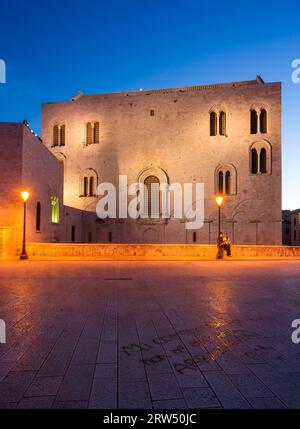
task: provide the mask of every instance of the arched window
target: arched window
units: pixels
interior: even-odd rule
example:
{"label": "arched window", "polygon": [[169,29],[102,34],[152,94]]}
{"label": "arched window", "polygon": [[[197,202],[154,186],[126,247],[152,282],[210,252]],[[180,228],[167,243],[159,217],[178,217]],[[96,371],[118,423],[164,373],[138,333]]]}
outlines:
{"label": "arched window", "polygon": [[88,196],[88,177],[85,176],[83,180],[84,180],[83,187],[83,196],[86,197]]}
{"label": "arched window", "polygon": [[76,234],[76,230],[75,225],[72,225],[71,228],[71,242],[75,242]]}
{"label": "arched window", "polygon": [[97,173],[94,169],[90,168],[88,168],[81,173],[80,180],[80,184],[79,195],[82,197],[93,197],[97,194],[96,193],[98,182],[98,177]]}
{"label": "arched window", "polygon": [[41,206],[40,202],[37,202],[36,207],[36,231],[39,232],[41,231]]}
{"label": "arched window", "polygon": [[253,174],[257,174],[258,170],[258,156],[257,151],[254,147],[251,151],[251,173]]}
{"label": "arched window", "polygon": [[253,134],[257,134],[258,130],[258,116],[256,110],[252,109],[251,108],[250,115],[250,133]]}
{"label": "arched window", "polygon": [[99,122],[95,122],[94,125],[94,144],[98,144],[99,143],[99,139],[100,129]]}
{"label": "arched window", "polygon": [[91,176],[89,178],[89,196],[93,196],[95,195],[94,182],[94,178],[95,177]]}
{"label": "arched window", "polygon": [[260,132],[263,133],[267,133],[267,111],[263,108],[260,113]]}
{"label": "arched window", "polygon": [[225,136],[226,134],[226,113],[223,111],[221,111],[219,115],[219,133],[221,136]]}
{"label": "arched window", "polygon": [[265,174],[267,173],[267,153],[265,148],[262,148],[260,152],[260,173]]}
{"label": "arched window", "polygon": [[59,144],[59,129],[58,125],[55,125],[53,128],[53,147],[58,146]]}
{"label": "arched window", "polygon": [[219,194],[223,194],[224,190],[224,175],[223,171],[219,171],[218,178],[218,192]]}
{"label": "arched window", "polygon": [[86,133],[85,139],[85,143],[86,145],[97,144],[99,143],[100,127],[100,126],[99,122],[87,122],[86,124],[86,128],[85,135]]}
{"label": "arched window", "polygon": [[145,211],[147,210],[148,217],[159,217],[160,215],[160,193],[159,186],[160,188],[160,183],[159,179],[155,176],[151,175],[152,176],[149,176],[145,179],[144,184],[146,187],[147,191],[145,194]]}
{"label": "arched window", "polygon": [[51,222],[57,224],[59,223],[59,200],[58,198],[53,196],[52,198],[51,196]]}
{"label": "arched window", "polygon": [[60,146],[65,146],[65,125],[61,125],[60,130]]}
{"label": "arched window", "polygon": [[92,125],[89,121],[86,125],[86,144],[89,145],[93,143],[93,134]]}
{"label": "arched window", "polygon": [[230,195],[231,193],[231,176],[230,171],[226,171],[225,176],[225,193],[226,195]]}
{"label": "arched window", "polygon": [[271,174],[272,167],[271,156],[271,152],[272,150],[271,145],[267,140],[263,140],[255,142],[251,145],[250,150],[250,170],[251,174]]}
{"label": "arched window", "polygon": [[216,136],[217,134],[217,114],[215,112],[211,112],[210,115],[210,136]]}
{"label": "arched window", "polygon": [[65,125],[54,125],[53,128],[53,142],[52,147],[59,146],[65,146],[65,135],[66,129]]}
{"label": "arched window", "polygon": [[215,193],[225,195],[235,195],[237,192],[237,175],[235,167],[231,164],[225,164],[218,167],[215,172]]}

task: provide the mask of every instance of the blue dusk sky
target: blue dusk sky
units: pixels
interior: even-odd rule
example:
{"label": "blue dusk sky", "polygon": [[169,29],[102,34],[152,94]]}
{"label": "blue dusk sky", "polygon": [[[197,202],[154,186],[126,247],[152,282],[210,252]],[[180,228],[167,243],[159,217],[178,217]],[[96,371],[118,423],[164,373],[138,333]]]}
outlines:
{"label": "blue dusk sky", "polygon": [[300,85],[292,82],[292,61],[300,57],[300,0],[289,0],[282,2],[252,0],[248,3],[239,1],[150,0],[69,1],[29,0],[25,2],[3,0],[0,9],[0,56],[7,64],[7,84],[0,84],[0,121],[21,121],[26,118],[33,129],[40,134],[40,106],[42,102],[68,100],[80,89],[86,94],[93,93],[182,86],[198,84],[254,79],[260,73],[265,81],[283,81],[283,208],[295,209],[300,207]]}

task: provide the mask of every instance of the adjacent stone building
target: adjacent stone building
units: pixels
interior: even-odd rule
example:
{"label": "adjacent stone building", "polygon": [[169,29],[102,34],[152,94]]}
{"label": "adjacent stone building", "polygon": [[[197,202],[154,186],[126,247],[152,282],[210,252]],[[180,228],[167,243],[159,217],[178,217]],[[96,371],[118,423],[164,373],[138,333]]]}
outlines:
{"label": "adjacent stone building", "polygon": [[299,246],[300,244],[300,209],[298,209],[290,212],[291,222],[291,244],[294,246]]}
{"label": "adjacent stone building", "polygon": [[63,191],[64,181],[63,177],[64,171],[63,164],[49,151],[38,137],[25,123],[0,123],[0,197],[1,201],[0,208],[0,247],[11,253],[12,251],[7,245],[12,246],[22,241],[23,222],[23,203],[20,192],[26,188],[30,194],[27,204],[27,242],[80,242],[89,239],[88,232],[92,232],[96,225],[96,215],[92,213],[86,213],[74,208],[65,206]]}
{"label": "adjacent stone building", "polygon": [[[185,219],[111,219],[86,225],[83,241],[87,241],[92,228],[93,242],[215,243],[218,227],[215,194],[224,193],[224,203],[222,207],[222,230],[230,235],[235,244],[282,244],[281,193],[281,83],[266,83],[258,76],[255,80],[222,84],[107,94],[84,95],[80,93],[70,101],[47,103],[42,106],[42,141],[64,166],[64,201],[66,205],[87,212],[95,213],[97,201],[96,190],[100,182],[111,182],[118,188],[118,175],[128,175],[128,183],[141,182],[149,186],[153,183],[205,183],[205,212],[204,227],[198,230],[186,230]],[[157,210],[161,213],[161,195],[157,194]]]}
{"label": "adjacent stone building", "polygon": [[282,244],[287,245],[291,245],[291,211],[289,210],[283,210],[282,213]]}

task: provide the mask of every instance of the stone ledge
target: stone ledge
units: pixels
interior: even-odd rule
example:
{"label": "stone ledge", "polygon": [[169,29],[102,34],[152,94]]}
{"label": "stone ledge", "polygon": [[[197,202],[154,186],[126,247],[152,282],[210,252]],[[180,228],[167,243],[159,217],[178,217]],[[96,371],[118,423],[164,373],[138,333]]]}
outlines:
{"label": "stone ledge", "polygon": [[[114,260],[185,260],[216,259],[217,249],[215,245],[168,244],[93,244],[47,243],[28,243],[27,248],[28,255],[32,259],[69,259]],[[300,246],[295,247],[285,246],[257,246],[233,245],[232,248],[233,259],[257,258],[270,259],[285,258],[300,259]],[[20,254],[21,247],[19,244],[15,256]]]}

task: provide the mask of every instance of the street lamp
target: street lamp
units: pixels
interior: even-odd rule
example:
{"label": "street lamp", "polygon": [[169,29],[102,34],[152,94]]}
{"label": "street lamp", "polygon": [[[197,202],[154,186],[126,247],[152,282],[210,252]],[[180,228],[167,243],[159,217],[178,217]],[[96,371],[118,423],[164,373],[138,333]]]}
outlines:
{"label": "street lamp", "polygon": [[223,254],[221,246],[220,238],[221,230],[221,206],[223,202],[223,197],[222,195],[218,195],[216,198],[216,202],[219,208],[218,213],[218,238],[217,242],[218,248],[217,259],[223,259]]}
{"label": "street lamp", "polygon": [[27,190],[25,190],[21,192],[21,194],[23,201],[24,212],[23,217],[23,237],[22,250],[22,254],[20,255],[20,259],[22,260],[26,260],[28,259],[28,255],[26,251],[26,203],[28,199],[30,194],[29,193]]}

